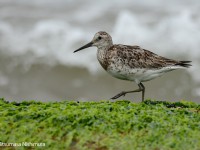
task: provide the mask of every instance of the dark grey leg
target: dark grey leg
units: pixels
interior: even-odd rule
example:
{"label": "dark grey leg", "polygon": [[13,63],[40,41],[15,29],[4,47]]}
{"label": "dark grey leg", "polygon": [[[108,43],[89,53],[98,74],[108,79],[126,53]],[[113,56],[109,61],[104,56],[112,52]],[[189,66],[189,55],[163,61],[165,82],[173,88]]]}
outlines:
{"label": "dark grey leg", "polygon": [[144,101],[145,89],[144,85],[141,83],[137,85],[139,86],[139,87],[142,91],[142,101]]}
{"label": "dark grey leg", "polygon": [[122,96],[124,96],[128,93],[141,92],[142,90],[142,101],[144,101],[145,88],[143,84],[141,83],[138,84],[139,87],[140,88],[132,91],[123,91],[120,93],[111,98],[112,99],[116,99]]}

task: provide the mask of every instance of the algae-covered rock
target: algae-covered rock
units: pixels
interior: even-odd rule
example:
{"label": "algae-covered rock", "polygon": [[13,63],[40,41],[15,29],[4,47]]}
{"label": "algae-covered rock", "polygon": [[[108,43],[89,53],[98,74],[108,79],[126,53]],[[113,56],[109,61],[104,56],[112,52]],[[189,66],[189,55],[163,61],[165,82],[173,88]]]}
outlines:
{"label": "algae-covered rock", "polygon": [[[16,147],[20,149],[28,149],[32,148],[37,149],[116,149],[124,150],[141,149],[177,149],[198,150],[200,147],[200,105],[198,104],[186,101],[176,102],[175,103],[158,101],[147,100],[142,103],[135,103],[128,101],[120,101],[112,102],[108,101],[92,102],[79,102],[74,101],[52,102],[44,102],[26,101],[19,103],[13,102],[9,103],[2,99],[0,101],[0,147],[10,149],[11,147],[1,145],[7,143],[21,143],[26,142],[28,144]],[[45,143],[42,145],[37,145],[37,143]]]}

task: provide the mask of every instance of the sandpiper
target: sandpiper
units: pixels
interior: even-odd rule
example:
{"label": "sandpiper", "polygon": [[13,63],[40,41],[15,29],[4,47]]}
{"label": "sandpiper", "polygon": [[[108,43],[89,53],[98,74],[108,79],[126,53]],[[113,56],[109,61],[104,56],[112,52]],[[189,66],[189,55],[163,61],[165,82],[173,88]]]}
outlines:
{"label": "sandpiper", "polygon": [[130,91],[124,91],[118,94],[110,99],[116,99],[122,96],[124,96],[128,93],[138,92],[142,92],[142,101],[144,101],[145,87],[142,82],[148,81],[160,76],[167,72],[181,68],[187,68],[191,65],[191,61],[179,61],[171,59],[166,58],[158,55],[150,51],[144,49],[139,46],[134,46],[118,44],[113,44],[111,36],[107,32],[101,31],[94,35],[92,41],[85,45],[74,51],[74,53],[89,47],[94,46],[98,47],[97,54],[97,58],[102,67],[110,74],[116,78],[124,80],[134,81],[139,87],[138,89]]}

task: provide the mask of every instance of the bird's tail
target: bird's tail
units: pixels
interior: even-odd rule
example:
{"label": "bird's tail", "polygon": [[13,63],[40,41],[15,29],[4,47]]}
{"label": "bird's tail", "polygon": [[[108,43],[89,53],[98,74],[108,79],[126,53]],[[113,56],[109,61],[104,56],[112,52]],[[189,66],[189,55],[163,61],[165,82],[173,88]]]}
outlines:
{"label": "bird's tail", "polygon": [[180,61],[174,65],[179,66],[188,68],[193,65],[189,64],[193,61]]}

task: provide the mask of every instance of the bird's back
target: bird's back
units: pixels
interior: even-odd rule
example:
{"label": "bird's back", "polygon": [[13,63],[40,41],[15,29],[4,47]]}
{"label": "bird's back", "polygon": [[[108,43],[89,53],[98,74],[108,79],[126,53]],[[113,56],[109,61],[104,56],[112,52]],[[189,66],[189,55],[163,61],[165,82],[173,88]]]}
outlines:
{"label": "bird's back", "polygon": [[141,81],[147,81],[152,79],[163,74],[165,72],[166,72],[179,68],[188,67],[190,66],[189,61],[178,61],[166,58],[158,55],[150,51],[143,49],[142,48],[138,46],[133,46],[125,45],[117,44],[119,45],[114,45],[108,49],[105,55],[104,63],[101,63],[101,64],[107,72],[114,76],[114,77],[126,80],[133,80],[137,79]]}
{"label": "bird's back", "polygon": [[117,44],[119,45],[114,45],[108,49],[105,59],[110,63],[108,64],[119,62],[121,65],[129,67],[133,69],[137,68],[139,69],[143,68],[150,69],[159,69],[165,67],[171,66],[172,67],[189,67],[190,65],[190,61],[178,61],[171,59],[166,58],[158,55],[150,51],[143,49],[142,48],[138,46],[133,46],[125,45]]}

